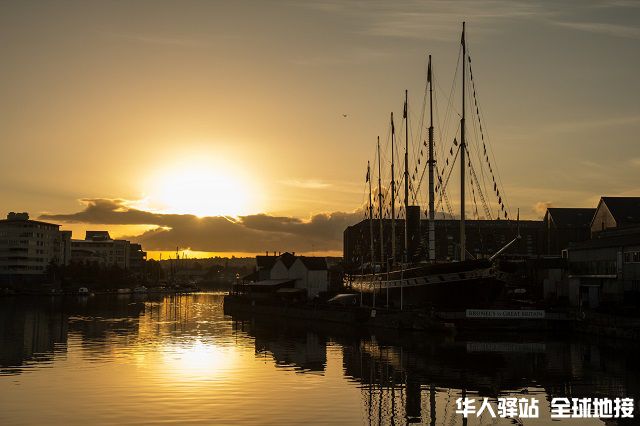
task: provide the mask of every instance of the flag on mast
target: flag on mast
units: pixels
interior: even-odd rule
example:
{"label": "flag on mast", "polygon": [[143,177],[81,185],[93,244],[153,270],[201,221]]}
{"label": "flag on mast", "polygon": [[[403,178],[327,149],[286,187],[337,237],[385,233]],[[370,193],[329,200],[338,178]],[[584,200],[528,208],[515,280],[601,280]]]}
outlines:
{"label": "flag on mast", "polygon": [[366,178],[365,182],[369,182],[370,178],[370,163],[368,160],[367,171]]}

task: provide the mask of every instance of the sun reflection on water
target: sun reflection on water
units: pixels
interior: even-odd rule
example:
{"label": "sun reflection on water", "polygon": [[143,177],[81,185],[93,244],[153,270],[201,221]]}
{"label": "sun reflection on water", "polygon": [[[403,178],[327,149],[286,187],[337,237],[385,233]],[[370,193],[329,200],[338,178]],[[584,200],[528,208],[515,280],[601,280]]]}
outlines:
{"label": "sun reflection on water", "polygon": [[188,345],[171,345],[163,348],[162,357],[162,368],[170,375],[178,379],[201,380],[210,379],[234,367],[235,359],[233,351],[229,348],[224,348],[201,340],[197,340]]}

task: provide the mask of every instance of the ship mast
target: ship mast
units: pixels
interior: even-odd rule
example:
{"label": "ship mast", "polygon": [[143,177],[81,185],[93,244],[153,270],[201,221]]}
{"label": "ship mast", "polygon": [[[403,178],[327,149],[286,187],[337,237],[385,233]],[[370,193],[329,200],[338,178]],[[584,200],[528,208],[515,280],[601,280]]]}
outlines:
{"label": "ship mast", "polygon": [[378,137],[377,143],[378,165],[378,185],[379,211],[380,249],[380,259],[381,269],[384,262],[384,252],[383,225],[383,200],[381,180],[381,167],[380,144],[379,135]]}
{"label": "ship mast", "polygon": [[405,122],[405,142],[404,165],[404,205],[405,209],[404,234],[404,262],[408,262],[408,217],[409,195],[409,183],[408,160],[408,135],[409,131],[408,114],[408,91],[405,90],[404,116]]}
{"label": "ship mast", "polygon": [[429,183],[429,198],[428,215],[429,219],[428,226],[428,254],[429,261],[435,261],[435,213],[434,178],[434,168],[435,164],[434,153],[434,138],[433,115],[432,78],[431,55],[429,55],[428,71],[427,76],[427,80],[429,87],[430,123],[428,134],[429,151],[428,155]]}
{"label": "ship mast", "polygon": [[370,166],[370,162],[368,160],[367,169],[367,173],[366,178],[369,184],[369,207],[370,241],[370,254],[372,273],[376,274],[375,273],[374,260],[374,251],[373,228],[373,215],[372,192],[372,187]]}
{"label": "ship mast", "polygon": [[391,262],[395,264],[396,250],[396,240],[395,217],[395,178],[394,165],[395,137],[395,130],[393,116],[393,112],[391,112],[391,179],[391,215],[392,247],[392,251]]}
{"label": "ship mast", "polygon": [[461,43],[462,43],[462,53],[463,57],[462,66],[462,106],[461,129],[460,160],[461,167],[460,172],[460,183],[461,187],[460,202],[460,260],[464,261],[466,257],[465,215],[465,153],[466,149],[465,128],[465,97],[466,53],[465,30],[465,22],[463,22],[463,27]]}

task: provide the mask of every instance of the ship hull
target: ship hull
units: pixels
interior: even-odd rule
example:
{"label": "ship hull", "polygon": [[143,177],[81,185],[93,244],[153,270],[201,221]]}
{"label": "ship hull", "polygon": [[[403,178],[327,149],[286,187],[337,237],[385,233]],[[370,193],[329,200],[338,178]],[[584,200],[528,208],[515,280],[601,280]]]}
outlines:
{"label": "ship hull", "polygon": [[456,311],[474,308],[486,308],[491,307],[504,291],[505,283],[496,277],[496,272],[489,262],[481,261],[462,262],[428,265],[403,270],[353,276],[350,283],[352,290],[368,294],[372,300],[374,296],[380,306],[387,304],[387,299],[390,306],[398,307],[401,303],[404,307],[426,307],[439,310]]}

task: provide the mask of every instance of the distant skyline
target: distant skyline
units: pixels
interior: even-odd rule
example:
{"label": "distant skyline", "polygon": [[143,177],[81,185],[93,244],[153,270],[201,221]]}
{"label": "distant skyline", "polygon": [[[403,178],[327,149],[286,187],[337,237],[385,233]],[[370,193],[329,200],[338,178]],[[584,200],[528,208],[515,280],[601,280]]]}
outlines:
{"label": "distant skyline", "polygon": [[69,2],[8,1],[0,3],[0,92],[2,155],[0,159],[0,193],[3,217],[8,211],[28,211],[32,217],[59,223],[82,239],[86,229],[108,229],[112,235],[138,241],[151,251],[174,251],[176,246],[200,252],[247,253],[284,250],[336,254],[341,251],[343,228],[362,219],[367,194],[364,179],[368,160],[373,160],[377,135],[386,144],[390,111],[401,117],[404,89],[408,89],[412,119],[419,117],[425,83],[427,54],[433,55],[440,106],[444,106],[455,70],[462,20],[466,20],[474,79],[508,207],[527,219],[541,218],[546,207],[595,207],[600,196],[640,196],[640,128],[639,79],[640,3],[632,1],[426,1],[370,2],[325,0],[312,2],[274,1],[203,2],[199,1]]}

